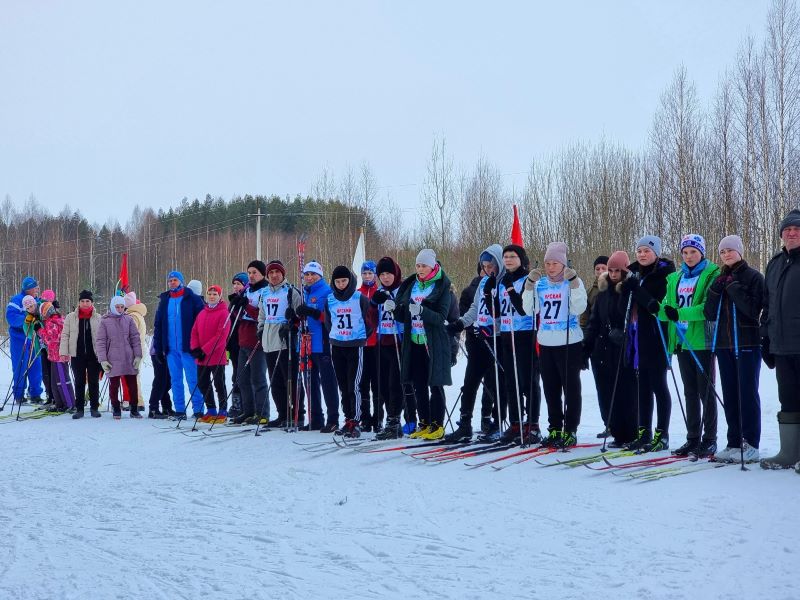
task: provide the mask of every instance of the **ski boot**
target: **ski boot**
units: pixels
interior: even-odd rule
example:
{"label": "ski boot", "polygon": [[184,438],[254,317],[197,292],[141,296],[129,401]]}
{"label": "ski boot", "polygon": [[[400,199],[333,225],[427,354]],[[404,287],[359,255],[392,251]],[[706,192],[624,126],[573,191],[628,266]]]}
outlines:
{"label": "ski boot", "polygon": [[636,439],[623,447],[627,450],[638,453],[646,452],[652,440],[650,432],[645,427],[639,427]]}
{"label": "ski boot", "polygon": [[390,419],[387,420],[386,427],[376,434],[375,440],[388,440],[399,439],[403,437],[402,428],[399,419]]}
{"label": "ski boot", "polygon": [[439,440],[443,438],[445,434],[444,428],[436,423],[432,422],[428,429],[419,436],[421,440],[422,439],[429,441],[434,441]]}
{"label": "ski boot", "polygon": [[83,409],[79,409],[72,415],[72,419],[77,420],[75,419],[80,419],[84,417],[84,411]]}
{"label": "ski boot", "polygon": [[652,440],[649,445],[645,448],[644,452],[657,452],[669,449],[669,442],[668,435],[662,430],[656,429]]}
{"label": "ski boot", "polygon": [[152,419],[163,420],[168,418],[168,416],[156,410],[150,410],[148,413],[148,419]]}
{"label": "ski boot", "polygon": [[686,457],[697,452],[700,444],[699,440],[695,439],[688,439],[685,443],[677,449],[672,451],[672,454],[676,456]]}
{"label": "ski boot", "polygon": [[468,442],[472,440],[473,432],[470,422],[469,416],[465,415],[462,415],[461,420],[457,422],[458,428],[451,433],[444,436],[444,441],[447,443],[453,443]]}
{"label": "ski boot", "polygon": [[705,458],[709,458],[713,457],[717,449],[717,445],[715,440],[702,440],[695,451],[691,453],[691,458],[695,460]]}
{"label": "ski boot", "polygon": [[417,425],[416,430],[408,436],[410,437],[408,438],[415,439],[421,438],[424,433],[428,430],[428,426],[424,422],[420,421]]}
{"label": "ski boot", "polygon": [[543,439],[541,442],[541,447],[546,448],[556,448],[560,447],[561,437],[561,431],[556,429],[550,429],[549,432],[548,437]]}

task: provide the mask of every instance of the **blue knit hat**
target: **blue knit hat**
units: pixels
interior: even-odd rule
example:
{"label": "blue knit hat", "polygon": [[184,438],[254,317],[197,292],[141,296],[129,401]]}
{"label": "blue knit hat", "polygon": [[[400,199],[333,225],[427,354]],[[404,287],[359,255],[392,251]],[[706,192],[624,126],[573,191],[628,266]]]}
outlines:
{"label": "blue knit hat", "polygon": [[21,287],[23,293],[31,289],[38,287],[38,283],[36,279],[30,276],[26,276],[22,281]]}
{"label": "blue knit hat", "polygon": [[236,274],[235,274],[232,279],[232,283],[236,281],[240,282],[243,286],[247,286],[249,281],[248,278],[247,274],[244,272],[240,272]]}
{"label": "blue knit hat", "polygon": [[687,234],[683,236],[680,245],[681,252],[685,248],[690,247],[696,249],[705,257],[706,251],[706,244],[704,238],[698,234]]}
{"label": "blue knit hat", "polygon": [[181,286],[183,286],[185,282],[183,274],[179,271],[175,270],[168,273],[168,279],[175,278],[177,278],[180,282]]}
{"label": "blue knit hat", "polygon": [[368,260],[364,262],[363,261],[361,268],[361,272],[369,271],[375,273],[377,268],[376,264],[374,261]]}

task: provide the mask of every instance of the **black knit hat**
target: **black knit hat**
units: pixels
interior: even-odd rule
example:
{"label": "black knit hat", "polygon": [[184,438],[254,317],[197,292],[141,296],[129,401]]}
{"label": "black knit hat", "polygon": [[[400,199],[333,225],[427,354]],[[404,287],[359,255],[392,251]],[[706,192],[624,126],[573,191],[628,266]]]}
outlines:
{"label": "black knit hat", "polygon": [[348,280],[351,276],[351,270],[345,266],[340,265],[340,266],[335,267],[332,273],[331,277],[331,281],[338,279],[342,279],[347,278]]}
{"label": "black knit hat", "polygon": [[601,255],[594,260],[593,266],[595,267],[600,264],[607,265],[608,263],[609,258],[607,256]]}
{"label": "black knit hat", "polygon": [[787,228],[791,226],[800,226],[800,209],[792,209],[780,223],[779,230],[779,235],[782,235],[783,231]]}
{"label": "black knit hat", "polygon": [[255,268],[260,272],[262,276],[266,276],[267,271],[266,266],[264,262],[260,260],[253,260],[248,264],[247,269],[251,268]]}
{"label": "black knit hat", "polygon": [[516,244],[509,244],[503,248],[503,255],[507,252],[511,252],[516,253],[520,260],[522,268],[528,269],[530,264],[529,259],[525,250],[523,247]]}
{"label": "black knit hat", "polygon": [[91,291],[83,289],[79,294],[79,300],[89,300],[93,302],[93,294]]}

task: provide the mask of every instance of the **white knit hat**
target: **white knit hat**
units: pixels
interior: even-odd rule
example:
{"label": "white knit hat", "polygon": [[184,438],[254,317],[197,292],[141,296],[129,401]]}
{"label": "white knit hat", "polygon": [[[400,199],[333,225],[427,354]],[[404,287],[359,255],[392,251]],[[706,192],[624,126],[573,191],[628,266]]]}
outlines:
{"label": "white knit hat", "polygon": [[437,264],[436,257],[434,250],[425,248],[419,252],[416,258],[416,264],[420,264],[435,268]]}

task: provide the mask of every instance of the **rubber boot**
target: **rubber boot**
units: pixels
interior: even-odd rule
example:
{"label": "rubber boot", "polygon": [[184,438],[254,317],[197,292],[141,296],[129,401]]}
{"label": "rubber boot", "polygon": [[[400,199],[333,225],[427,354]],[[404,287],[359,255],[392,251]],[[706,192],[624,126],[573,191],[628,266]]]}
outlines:
{"label": "rubber boot", "polygon": [[762,459],[760,463],[763,469],[786,469],[794,467],[800,460],[800,412],[784,412],[782,411],[777,414],[779,426],[780,450],[778,454],[774,456]]}

